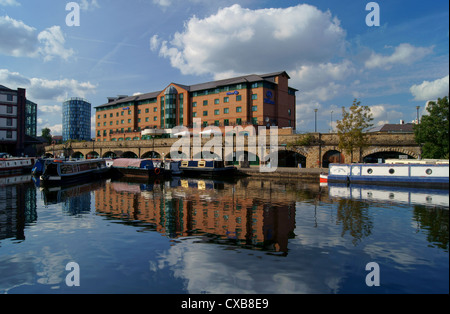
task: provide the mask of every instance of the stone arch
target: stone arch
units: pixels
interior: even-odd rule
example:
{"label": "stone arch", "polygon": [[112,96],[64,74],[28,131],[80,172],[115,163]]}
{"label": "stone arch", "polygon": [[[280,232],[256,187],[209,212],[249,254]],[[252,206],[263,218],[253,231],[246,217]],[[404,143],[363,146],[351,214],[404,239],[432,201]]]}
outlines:
{"label": "stone arch", "polygon": [[99,153],[96,152],[96,151],[92,151],[87,154],[86,155],[86,159],[95,159],[100,157]]}
{"label": "stone arch", "polygon": [[134,159],[132,158],[136,159],[139,158],[134,152],[130,151],[125,151],[127,152],[122,153],[121,157],[124,158],[129,158]]}
{"label": "stone arch", "polygon": [[106,152],[104,155],[103,153],[103,158],[116,158],[117,156],[117,154],[111,151]]}
{"label": "stone arch", "polygon": [[146,159],[150,158],[150,159],[154,158],[155,159],[161,159],[162,157],[163,156],[159,153],[155,151],[148,151],[141,155],[141,158]]}
{"label": "stone arch", "polygon": [[79,159],[83,159],[85,157],[83,153],[79,151],[75,152],[71,155],[71,158]]}
{"label": "stone arch", "polygon": [[299,164],[300,164],[302,168],[306,168],[306,161],[307,157],[306,156],[301,154],[294,150],[279,150],[278,153],[278,167],[293,167],[297,168]]}
{"label": "stone arch", "polygon": [[330,163],[345,163],[345,155],[341,152],[337,150],[333,149],[330,149],[323,154],[322,159],[322,167],[324,168],[328,168]]}
{"label": "stone arch", "polygon": [[376,147],[378,148],[374,148],[367,150],[364,151],[361,156],[363,159],[371,155],[373,155],[379,153],[388,153],[392,152],[400,154],[407,155],[414,158],[414,159],[418,159],[419,158],[419,154],[410,150],[402,148],[403,147],[392,147],[384,148]]}

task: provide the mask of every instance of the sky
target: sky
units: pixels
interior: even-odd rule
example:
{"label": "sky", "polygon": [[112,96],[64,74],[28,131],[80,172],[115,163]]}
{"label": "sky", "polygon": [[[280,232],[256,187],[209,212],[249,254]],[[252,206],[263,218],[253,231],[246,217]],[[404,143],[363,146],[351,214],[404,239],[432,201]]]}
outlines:
{"label": "sky", "polygon": [[[78,21],[73,6],[66,7],[72,1],[50,0],[0,0],[0,84],[12,89],[27,88],[27,99],[38,103],[38,136],[45,127],[51,128],[53,135],[62,135],[62,102],[71,97],[86,98],[94,107],[107,103],[107,97],[137,94],[163,90],[171,83],[190,85],[242,75],[286,71],[291,78],[289,85],[298,90],[296,94],[297,131],[301,133],[314,132],[316,108],[318,132],[330,132],[342,115],[342,107],[350,108],[354,99],[371,108],[374,126],[390,123],[411,122],[417,117],[416,106],[420,106],[420,114],[424,114],[426,102],[447,96],[449,91],[449,1],[387,0],[371,1],[357,0],[314,0],[306,1],[284,0],[132,0],[128,1],[108,0],[73,0],[79,7],[79,26],[73,24]],[[92,135],[95,129],[95,109],[92,113]]]}

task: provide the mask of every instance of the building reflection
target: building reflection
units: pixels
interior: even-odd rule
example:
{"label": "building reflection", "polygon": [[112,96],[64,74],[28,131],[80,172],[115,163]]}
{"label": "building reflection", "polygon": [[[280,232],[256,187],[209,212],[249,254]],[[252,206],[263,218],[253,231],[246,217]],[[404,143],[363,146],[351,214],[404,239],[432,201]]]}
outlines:
{"label": "building reflection", "polygon": [[31,180],[31,176],[16,176],[12,177],[4,177],[0,178],[0,240],[6,239],[25,240],[25,235],[24,230],[26,225],[36,222],[37,218],[36,203],[36,195],[34,186]]}
{"label": "building reflection", "polygon": [[193,236],[205,236],[206,241],[233,244],[250,248],[257,248],[277,252],[287,252],[289,238],[294,238],[295,220],[295,199],[288,200],[286,191],[271,188],[270,184],[265,185],[258,181],[243,180],[233,184],[209,180],[187,179],[173,179],[175,180],[151,184],[138,184],[121,181],[117,182],[110,182],[104,189],[96,191],[95,198],[95,204],[97,212],[112,218],[149,224],[150,228],[172,239]]}

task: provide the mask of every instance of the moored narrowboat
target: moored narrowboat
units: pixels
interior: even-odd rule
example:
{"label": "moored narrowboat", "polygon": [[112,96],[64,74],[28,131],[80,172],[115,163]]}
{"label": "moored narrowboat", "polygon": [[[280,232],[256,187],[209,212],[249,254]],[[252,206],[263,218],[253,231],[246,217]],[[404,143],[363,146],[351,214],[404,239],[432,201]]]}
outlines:
{"label": "moored narrowboat", "polygon": [[30,172],[35,162],[35,158],[19,158],[12,157],[8,158],[0,158],[0,176],[5,176]]}
{"label": "moored narrowboat", "polygon": [[416,186],[434,188],[448,188],[449,184],[449,163],[415,163],[411,162],[402,164],[389,163],[383,164],[330,164],[329,174],[327,179],[329,183],[336,183],[343,182],[349,184],[367,184],[380,185],[403,186]]}
{"label": "moored narrowboat", "polygon": [[90,180],[100,178],[106,176],[111,168],[108,168],[104,159],[78,160],[64,160],[55,159],[51,160],[47,160],[44,167],[43,173],[40,177],[40,181],[42,185],[55,184],[65,184],[69,183],[80,182],[83,180]]}
{"label": "moored narrowboat", "polygon": [[165,175],[165,169],[163,163],[155,166],[156,162],[150,159],[138,159],[120,158],[114,160],[111,168],[116,176],[132,177],[139,178],[147,178],[160,177]]}
{"label": "moored narrowboat", "polygon": [[218,160],[185,160],[181,162],[180,168],[183,172],[183,175],[190,176],[203,176],[207,177],[224,176],[234,176],[237,172],[237,168],[233,166],[226,166],[224,161]]}

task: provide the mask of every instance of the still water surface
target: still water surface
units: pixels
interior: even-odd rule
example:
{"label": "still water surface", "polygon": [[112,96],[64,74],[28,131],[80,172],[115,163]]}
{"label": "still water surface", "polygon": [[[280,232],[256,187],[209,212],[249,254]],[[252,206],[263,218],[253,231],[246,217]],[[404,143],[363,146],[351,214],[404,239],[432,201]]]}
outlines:
{"label": "still water surface", "polygon": [[[12,183],[3,181],[0,191],[0,293],[124,293],[173,294],[212,293],[217,294],[378,293],[449,293],[449,196],[447,191],[398,190],[368,187],[322,186],[294,181],[246,179],[231,183],[206,180],[186,179],[148,184],[107,180],[53,191],[39,189],[29,177],[19,177]],[[80,267],[80,287],[66,286],[66,264],[76,262]],[[366,286],[366,264],[376,262],[380,269],[380,287]]]}

